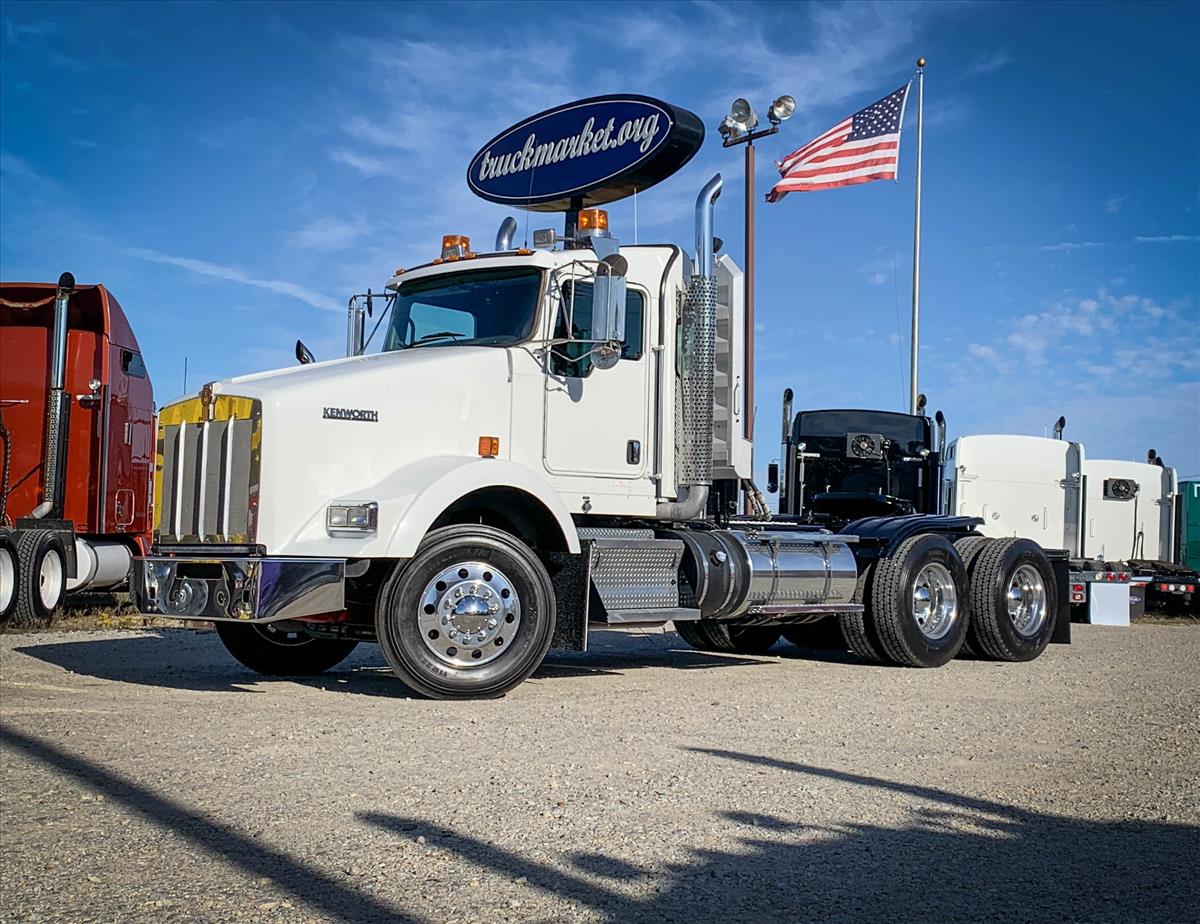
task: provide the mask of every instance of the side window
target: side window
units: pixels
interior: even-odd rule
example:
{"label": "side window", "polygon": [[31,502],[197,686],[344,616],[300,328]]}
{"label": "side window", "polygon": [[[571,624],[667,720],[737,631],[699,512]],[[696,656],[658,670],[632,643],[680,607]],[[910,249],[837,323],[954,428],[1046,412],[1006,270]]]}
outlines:
{"label": "side window", "polygon": [[141,378],[147,378],[147,371],[140,353],[129,350],[122,350],[121,357],[121,361],[122,371],[129,376]]}
{"label": "side window", "polygon": [[[567,322],[570,315],[571,325],[570,335],[577,341],[557,345],[551,356],[551,370],[556,375],[582,378],[590,374],[592,366],[590,354],[594,344],[581,342],[592,339],[593,287],[591,283],[568,283],[562,287],[562,299],[554,334],[556,340],[568,337]],[[621,359],[637,360],[641,358],[643,351],[645,300],[641,292],[629,288],[626,295],[626,338],[622,346]],[[572,294],[574,302],[572,313]]]}

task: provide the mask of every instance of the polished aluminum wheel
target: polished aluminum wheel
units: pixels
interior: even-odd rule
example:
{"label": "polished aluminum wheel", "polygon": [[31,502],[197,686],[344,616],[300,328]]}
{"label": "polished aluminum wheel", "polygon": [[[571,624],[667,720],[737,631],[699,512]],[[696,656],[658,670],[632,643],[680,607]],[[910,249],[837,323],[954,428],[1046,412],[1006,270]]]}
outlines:
{"label": "polished aluminum wheel", "polygon": [[913,585],[912,602],[913,616],[922,634],[933,641],[946,637],[958,620],[959,611],[956,587],[949,569],[939,562],[930,562],[920,570]]}
{"label": "polished aluminum wheel", "polygon": [[427,584],[420,599],[418,621],[424,643],[441,660],[456,667],[470,667],[488,663],[503,654],[519,627],[521,618],[520,601],[514,586],[504,574],[492,565],[473,561],[455,564],[443,570]]}
{"label": "polished aluminum wheel", "polygon": [[65,565],[61,557],[55,550],[50,549],[43,555],[38,571],[38,594],[40,602],[47,612],[53,612],[60,602],[64,586]]}
{"label": "polished aluminum wheel", "polygon": [[16,559],[7,547],[0,546],[0,615],[7,612],[16,594]]}
{"label": "polished aluminum wheel", "polygon": [[1011,578],[1006,596],[1009,617],[1018,633],[1026,637],[1036,636],[1046,621],[1048,614],[1047,592],[1040,570],[1028,564],[1019,566]]}

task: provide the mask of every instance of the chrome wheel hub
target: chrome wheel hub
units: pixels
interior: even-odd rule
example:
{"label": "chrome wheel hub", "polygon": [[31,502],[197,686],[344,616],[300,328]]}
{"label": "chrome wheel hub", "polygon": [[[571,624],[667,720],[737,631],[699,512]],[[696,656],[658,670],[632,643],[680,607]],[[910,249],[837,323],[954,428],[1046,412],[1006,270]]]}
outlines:
{"label": "chrome wheel hub", "polygon": [[1030,637],[1037,635],[1047,619],[1048,612],[1046,588],[1040,572],[1031,565],[1022,565],[1014,573],[1010,581],[1006,596],[1009,617],[1018,633],[1023,636]]}
{"label": "chrome wheel hub", "polygon": [[16,565],[13,557],[7,548],[0,548],[0,613],[7,608],[15,595]]}
{"label": "chrome wheel hub", "polygon": [[938,562],[930,562],[920,570],[913,585],[912,600],[912,613],[919,629],[924,636],[932,640],[944,638],[958,621],[959,611],[956,588],[951,574],[946,566]]}
{"label": "chrome wheel hub", "polygon": [[56,552],[50,551],[43,556],[38,572],[38,593],[42,606],[47,610],[54,610],[59,603],[63,587],[64,563]]}
{"label": "chrome wheel hub", "polygon": [[516,590],[505,574],[490,564],[479,562],[462,562],[444,569],[426,585],[419,604],[418,624],[426,645],[440,660],[456,667],[470,667],[488,663],[501,655],[509,645],[520,625],[521,607]]}

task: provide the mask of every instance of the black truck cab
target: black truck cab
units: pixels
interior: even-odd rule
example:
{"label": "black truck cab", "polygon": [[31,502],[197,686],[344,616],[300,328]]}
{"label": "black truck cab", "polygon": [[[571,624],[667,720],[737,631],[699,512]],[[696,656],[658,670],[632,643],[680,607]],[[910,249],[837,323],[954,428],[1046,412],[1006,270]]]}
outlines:
{"label": "black truck cab", "polygon": [[780,474],[780,513],[836,526],[864,517],[940,513],[941,469],[945,438],[944,418],[938,413],[936,422],[925,416],[877,410],[849,409],[806,410],[797,413],[783,437],[783,470]]}

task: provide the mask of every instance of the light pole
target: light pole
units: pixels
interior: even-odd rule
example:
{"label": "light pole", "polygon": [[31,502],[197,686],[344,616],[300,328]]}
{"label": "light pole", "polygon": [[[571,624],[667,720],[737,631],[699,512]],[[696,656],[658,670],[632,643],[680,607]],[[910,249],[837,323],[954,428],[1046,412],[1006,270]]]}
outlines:
{"label": "light pole", "polygon": [[778,133],[780,123],[790,117],[795,111],[795,99],[789,95],[782,95],[773,102],[768,111],[769,128],[757,130],[758,118],[746,98],[737,98],[719,127],[725,148],[744,143],[745,198],[744,205],[745,237],[744,272],[744,312],[745,316],[744,343],[744,380],[745,402],[743,418],[743,435],[753,442],[755,401],[754,394],[755,308],[754,294],[755,276],[755,153],[754,140]]}

